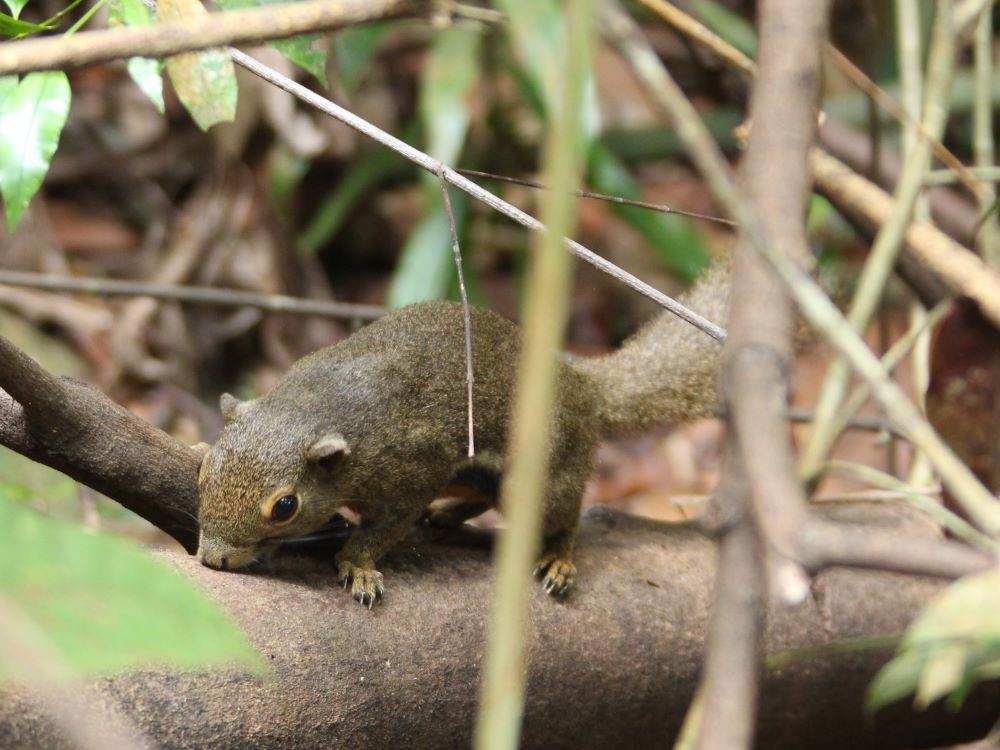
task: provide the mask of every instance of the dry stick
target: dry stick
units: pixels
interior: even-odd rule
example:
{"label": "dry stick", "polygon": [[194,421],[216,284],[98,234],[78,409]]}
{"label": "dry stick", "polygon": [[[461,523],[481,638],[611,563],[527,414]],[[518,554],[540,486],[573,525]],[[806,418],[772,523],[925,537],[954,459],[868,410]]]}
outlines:
{"label": "dry stick", "polygon": [[[951,169],[933,169],[925,177],[925,185],[930,186],[948,185],[953,184],[959,180],[957,176]],[[1000,166],[988,165],[977,165],[972,167],[967,168],[967,171],[979,180],[985,182],[994,183],[1000,181]]]}
{"label": "dry stick", "polygon": [[[670,214],[675,214],[735,227],[735,222],[728,219],[674,208],[665,205],[583,190],[577,190],[573,193],[578,197],[595,199],[620,205],[632,206]],[[469,169],[455,169],[458,173],[473,177],[481,177],[542,190],[547,189],[545,185],[536,181]]]}
{"label": "dry stick", "polygon": [[757,68],[756,63],[740,51],[733,47],[703,24],[665,0],[640,0],[643,4],[669,23],[675,28],[714,52],[732,65],[752,75],[756,75]]}
{"label": "dry stick", "polygon": [[471,458],[475,456],[473,404],[473,388],[474,380],[471,318],[463,270],[463,264],[456,225],[447,183],[443,174],[440,170],[438,174],[441,187],[444,206],[449,223],[452,240],[452,246],[463,309],[464,332],[466,349],[466,360],[468,435],[468,446],[467,455]]}
{"label": "dry stick", "polygon": [[[693,107],[648,44],[643,50],[622,50],[642,86],[655,105],[674,122],[678,134],[721,205],[746,229],[756,251],[762,253],[780,274],[806,320],[847,356],[860,375],[871,383],[876,397],[911,441],[926,452],[947,485],[970,518],[988,533],[1000,533],[1000,510],[993,496],[922,418],[900,387],[889,378],[876,358],[820,288],[791,262],[764,242],[754,214],[739,191],[726,161]],[[940,545],[937,553],[925,548],[922,555],[909,550],[897,568],[881,557],[890,569],[913,571],[920,562],[927,571],[935,567],[934,554],[941,555],[941,569],[958,570],[967,551],[963,548],[953,553],[949,545]],[[805,544],[803,552],[812,556],[812,565],[818,567],[835,561],[865,560],[864,556],[838,546],[844,534],[826,535],[816,532],[811,535],[825,554],[817,554]],[[623,31],[619,24],[606,24],[606,33],[616,45]],[[810,162],[818,182],[817,152],[827,160],[825,166],[836,161],[813,149]],[[860,536],[867,534],[876,541],[878,534],[866,530]],[[850,543],[862,543],[854,533]],[[947,567],[943,557],[949,558]]]}
{"label": "dry stick", "polygon": [[[990,167],[994,165],[995,152],[993,130],[993,111],[991,90],[993,71],[992,3],[988,3],[982,12],[977,23],[974,38],[975,97],[973,109],[973,141],[974,161],[977,167]],[[977,196],[980,209],[984,216],[979,232],[980,250],[986,262],[993,267],[1000,265],[1000,232],[996,212],[993,208],[996,197],[996,189],[986,188],[984,193]]]}
{"label": "dry stick", "polygon": [[0,270],[0,285],[36,288],[56,291],[73,292],[102,296],[146,297],[207,305],[233,307],[253,307],[272,312],[300,315],[309,315],[354,320],[374,320],[384,315],[388,310],[378,306],[253,293],[237,290],[208,287],[135,282],[88,277],[70,277],[53,274]]}
{"label": "dry stick", "polygon": [[[846,428],[871,432],[892,433],[902,437],[895,425],[883,418],[875,415],[862,414],[848,417]],[[785,413],[785,417],[789,422],[798,423],[805,423],[812,422],[815,418],[815,412],[811,409],[796,407],[791,407]]]}
{"label": "dry stick", "polygon": [[954,15],[956,36],[962,38],[969,32],[980,17],[984,10],[988,8],[993,4],[993,0],[965,0],[964,2],[960,2],[955,9]]}
{"label": "dry stick", "polygon": [[941,527],[960,539],[988,554],[993,552],[996,546],[994,540],[978,530],[962,518],[945,507],[940,500],[940,487],[935,487],[929,494],[926,490],[911,487],[891,474],[868,466],[842,461],[829,461],[825,470],[841,473],[864,482],[881,488],[883,492],[895,493],[897,499],[902,499],[938,523]]}
{"label": "dry stick", "polygon": [[[942,232],[929,222],[913,221],[906,230],[906,240],[908,252],[945,284],[955,294],[969,297],[975,301],[983,315],[1000,328],[1000,277],[990,271],[980,258]],[[882,189],[856,173],[837,159],[817,148],[812,151],[810,159],[817,189],[845,212],[862,219],[870,225],[876,226],[886,221],[893,208],[893,198]]]}
{"label": "dry stick", "polygon": [[209,20],[199,17],[141,27],[124,27],[8,42],[0,46],[0,75],[50,69],[64,69],[133,56],[160,57],[227,44],[252,43],[289,37],[308,32],[327,31],[361,23],[419,13],[428,5],[418,0],[310,0],[286,5],[213,13]]}
{"label": "dry stick", "polygon": [[[888,112],[906,129],[914,129],[920,138],[929,142],[933,154],[955,174],[955,178],[975,197],[980,200],[990,191],[940,140],[940,136],[935,137],[927,131],[921,122],[913,117],[893,96],[880,87],[837,48],[828,43],[825,49],[836,66],[851,82],[871,99]],[[903,149],[905,154],[909,149]]]}
{"label": "dry stick", "polygon": [[[500,504],[509,526],[497,538],[494,560],[496,587],[489,615],[480,704],[474,733],[476,750],[513,750],[518,747],[526,681],[525,638],[531,594],[529,573],[541,547],[542,513],[550,456],[547,448],[552,432],[558,362],[551,354],[560,347],[568,314],[571,273],[570,259],[560,246],[562,236],[574,227],[576,203],[568,189],[579,184],[584,138],[580,114],[594,33],[594,0],[578,0],[565,6],[566,41],[564,59],[555,58],[561,92],[548,125],[543,153],[545,179],[554,189],[545,194],[542,211],[551,230],[535,237],[526,303],[522,348],[518,368],[509,441],[509,463],[501,489]],[[569,555],[572,539],[556,549],[554,565],[563,563],[562,554]]]}
{"label": "dry stick", "polygon": [[[919,140],[908,155],[895,191],[893,207],[878,233],[866,259],[848,314],[848,320],[857,332],[863,332],[874,314],[903,243],[928,166],[931,141],[941,138],[947,117],[947,96],[953,73],[955,52],[951,21],[951,0],[943,0],[937,4],[933,36],[927,65],[928,71],[923,113],[921,121],[922,131],[927,137]],[[851,373],[850,363],[841,355],[830,365],[817,404],[817,419],[814,429],[802,451],[799,462],[800,473],[806,480],[814,480],[822,468],[837,436],[835,430],[836,416],[843,402]]]}
{"label": "dry stick", "polygon": [[[442,173],[448,182],[521,225],[538,232],[547,231],[543,223],[484,189],[446,165],[382,130],[329,100],[311,91],[236,49],[228,48],[234,62],[323,112],[392,150],[433,174]],[[673,299],[603,258],[574,240],[563,237],[562,242],[571,253],[642,294],[650,298],[671,312],[720,342],[724,341],[726,333],[724,329],[685,307]]]}
{"label": "dry stick", "polygon": [[[897,36],[897,55],[900,83],[900,102],[908,119],[900,125],[900,131],[903,159],[908,159],[917,143],[918,136],[917,125],[923,97],[922,50],[922,31],[920,7],[917,0],[896,0],[895,9]],[[913,365],[913,384],[920,410],[924,412],[923,396],[929,382],[930,329],[915,339],[911,360]],[[923,454],[916,451],[908,472],[909,481],[914,484],[925,484],[933,481],[933,472],[927,459]],[[911,329],[924,325],[928,318],[927,312],[920,300],[914,298],[909,305]],[[925,220],[930,217],[930,196],[924,191],[918,199],[914,209],[914,219]],[[949,169],[949,174],[956,174]]]}
{"label": "dry stick", "polygon": [[[917,325],[912,326],[903,337],[896,341],[882,357],[881,364],[887,373],[891,373],[918,341],[935,326],[950,308],[950,301],[939,303],[929,314],[924,315]],[[842,433],[850,424],[851,420],[871,395],[871,387],[866,383],[861,383],[847,399],[844,405],[836,414],[834,427],[836,434]],[[894,427],[887,430],[892,434],[897,434]]]}

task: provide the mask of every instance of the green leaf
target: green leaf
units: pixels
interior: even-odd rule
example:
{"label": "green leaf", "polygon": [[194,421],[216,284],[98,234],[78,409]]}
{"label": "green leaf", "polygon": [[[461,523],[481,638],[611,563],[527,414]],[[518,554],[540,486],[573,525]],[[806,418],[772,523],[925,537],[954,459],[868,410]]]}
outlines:
{"label": "green leaf", "polygon": [[445,164],[454,164],[461,152],[470,121],[470,101],[480,78],[479,58],[481,35],[475,31],[458,26],[451,26],[437,34],[433,39],[422,76],[419,110],[426,135],[426,152]]}
{"label": "green leaf", "polygon": [[869,687],[866,703],[867,709],[872,712],[883,706],[890,704],[912,693],[917,685],[924,662],[923,658],[914,652],[900,654],[887,663],[878,673]]}
{"label": "green leaf", "polygon": [[[215,48],[197,52],[182,53],[166,59],[166,70],[181,102],[192,116],[198,126],[205,130],[220,122],[232,121],[235,116],[238,90],[234,67],[230,56],[224,49]],[[157,7],[158,18],[163,21],[178,20],[184,18],[203,18],[205,22],[212,23],[207,12],[198,0],[159,0]]]}
{"label": "green leaf", "polygon": [[[387,304],[391,307],[399,307],[419,301],[442,298],[446,296],[456,273],[452,248],[452,240],[449,222],[440,195],[440,188],[435,177],[435,183],[438,187],[438,198],[428,202],[428,213],[409,236],[402,252],[388,291]],[[465,219],[467,202],[462,195],[452,195],[452,205],[457,227],[460,237]]]}
{"label": "green leaf", "polygon": [[[328,85],[326,74],[326,63],[328,48],[327,40],[320,34],[307,34],[268,43],[288,59],[316,77],[324,86]],[[224,10],[235,10],[285,4],[289,0],[218,0],[218,5]]]}
{"label": "green leaf", "polygon": [[757,40],[753,25],[744,18],[715,0],[692,0],[692,4],[706,26],[741,52],[751,58],[756,57]]}
{"label": "green leaf", "polygon": [[964,682],[966,647],[958,644],[953,644],[936,651],[925,663],[918,680],[914,703],[916,707],[923,709],[938,699],[952,692]]}
{"label": "green leaf", "polygon": [[20,37],[48,29],[49,27],[43,24],[35,24],[19,20],[12,16],[0,12],[0,34],[10,37]]}
{"label": "green leaf", "polygon": [[70,106],[71,92],[67,76],[59,71],[27,74],[18,84],[15,76],[0,78],[0,189],[5,203],[8,227],[13,230],[31,199],[39,189],[55,152],[61,131],[66,121]]}
{"label": "green leaf", "polygon": [[869,691],[869,707],[876,708],[910,693],[916,692],[916,706],[923,707],[950,692],[952,703],[960,702],[974,681],[993,675],[1000,660],[1000,570],[992,570],[958,580],[934,597],[906,631],[896,656],[877,675]]}
{"label": "green leaf", "polygon": [[[511,36],[518,60],[549,111],[561,101],[562,79],[567,43],[566,33],[560,5],[556,0],[497,0],[495,5],[509,17],[508,32]],[[580,111],[577,116],[584,125],[583,131],[585,135],[583,146],[586,152],[590,141],[599,131],[599,114],[597,102],[596,84],[591,70],[584,84],[584,95]]]}
{"label": "green leaf", "polygon": [[347,92],[355,91],[363,75],[369,68],[378,50],[378,45],[387,33],[395,26],[395,22],[380,22],[346,28],[333,35],[333,46],[336,57],[336,69],[338,78]]}
{"label": "green leaf", "polygon": [[[135,543],[107,535],[87,533],[74,524],[51,519],[0,495],[0,594],[14,603],[46,637],[48,648],[75,671],[90,674],[109,674],[152,664],[196,669],[231,663],[246,667],[258,674],[267,674],[264,662],[229,615],[176,571],[159,562]],[[0,680],[17,672],[17,665],[0,665]]]}
{"label": "green leaf", "polygon": [[[708,265],[710,256],[704,241],[689,218],[678,215],[669,215],[638,207],[610,204],[612,212],[621,217],[647,241],[667,268],[686,280],[691,281]],[[636,182],[624,164],[600,140],[595,140],[591,146],[588,169],[590,182],[596,191],[632,199],[643,199]]]}
{"label": "green leaf", "polygon": [[28,0],[4,0],[5,4],[10,8],[12,14],[15,19],[18,17],[21,11],[27,3]]}
{"label": "green leaf", "polygon": [[[148,58],[134,57],[128,60],[127,67],[129,74],[142,91],[154,104],[162,115],[165,109],[162,91],[162,71],[164,66],[162,61]],[[135,27],[147,26],[153,23],[152,12],[139,0],[111,0],[109,7],[108,23],[110,27],[124,26]]]}
{"label": "green leaf", "polygon": [[[478,59],[481,39],[479,33],[453,25],[435,36],[423,74],[419,110],[426,135],[426,152],[445,164],[455,164],[460,156],[470,121],[470,100],[478,84],[480,73]],[[388,302],[389,306],[400,306],[423,300],[440,298],[446,295],[455,272],[450,227],[443,203],[438,176],[425,174],[423,178],[426,210],[425,217],[411,234],[403,249],[389,289]],[[461,233],[465,202],[454,195],[452,201],[457,228]]]}
{"label": "green leaf", "polygon": [[396,153],[384,148],[378,148],[353,164],[321,202],[300,236],[300,246],[306,253],[316,253],[338,232],[355,207],[375,186],[391,175],[407,171],[410,165]]}

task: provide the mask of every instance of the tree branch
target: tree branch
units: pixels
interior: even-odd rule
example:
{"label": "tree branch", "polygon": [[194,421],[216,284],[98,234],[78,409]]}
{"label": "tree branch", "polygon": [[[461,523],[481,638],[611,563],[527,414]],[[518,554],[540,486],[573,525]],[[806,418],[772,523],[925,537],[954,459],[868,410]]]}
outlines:
{"label": "tree branch", "polygon": [[385,314],[387,309],[379,306],[294,297],[276,294],[260,294],[241,290],[212,287],[128,281],[90,277],[73,277],[53,274],[6,270],[0,270],[0,285],[24,287],[107,296],[148,297],[159,299],[226,307],[252,307],[271,312],[299,315],[309,315],[357,320],[373,320]]}
{"label": "tree branch", "polygon": [[365,22],[417,14],[426,9],[427,4],[421,0],[309,0],[301,3],[213,13],[209,19],[198,17],[140,27],[124,27],[8,42],[0,46],[0,75],[52,69],[65,69],[134,56],[155,58],[228,44],[246,44],[285,38],[309,32],[328,31]]}
{"label": "tree branch", "polygon": [[[159,746],[312,750],[333,747],[398,748],[468,747],[471,741],[491,581],[489,534],[469,530],[461,533],[417,530],[385,559],[387,598],[374,613],[357,605],[338,585],[330,562],[286,554],[265,575],[224,573],[204,568],[192,557],[168,556],[169,560],[234,614],[274,669],[274,679],[259,681],[230,669],[199,673],[157,668],[95,681],[95,692]],[[693,528],[650,522],[601,508],[584,515],[578,542],[579,585],[565,602],[555,602],[538,589],[531,601],[524,748],[663,748],[676,734],[698,677],[715,565],[715,545]],[[979,688],[956,715],[939,706],[923,713],[904,701],[872,718],[864,714],[863,695],[871,678],[887,657],[886,651],[848,648],[853,640],[899,633],[940,587],[931,581],[873,572],[830,571],[817,579],[823,600],[769,613],[766,653],[824,650],[764,673],[756,745],[763,748],[870,749],[937,747],[979,737],[994,723],[1000,692],[996,685]],[[0,734],[8,747],[63,747],[52,726],[23,695],[6,692],[0,702]],[[851,506],[855,521],[884,525],[902,546],[927,537],[927,526],[897,508]]]}
{"label": "tree branch", "polygon": [[197,453],[124,409],[92,386],[73,379],[55,377],[4,338],[0,337],[0,424],[0,444],[58,470],[108,496],[167,532],[192,553],[197,545],[197,494],[196,479],[200,460]]}

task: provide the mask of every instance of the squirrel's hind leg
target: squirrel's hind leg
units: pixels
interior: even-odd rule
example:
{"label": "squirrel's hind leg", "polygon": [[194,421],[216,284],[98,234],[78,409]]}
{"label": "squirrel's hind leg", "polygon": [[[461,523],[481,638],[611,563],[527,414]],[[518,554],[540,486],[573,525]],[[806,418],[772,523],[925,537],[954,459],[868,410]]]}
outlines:
{"label": "squirrel's hind leg", "polygon": [[544,539],[542,554],[534,570],[534,575],[542,580],[542,587],[548,594],[558,597],[565,596],[570,590],[575,582],[576,568],[571,561],[575,529],[557,533]]}
{"label": "squirrel's hind leg", "polygon": [[533,573],[541,580],[542,586],[548,594],[558,597],[565,596],[575,584],[576,568],[572,561],[573,546],[578,525],[583,492],[589,466],[580,462],[575,457],[550,471],[543,525],[543,546],[541,555]]}

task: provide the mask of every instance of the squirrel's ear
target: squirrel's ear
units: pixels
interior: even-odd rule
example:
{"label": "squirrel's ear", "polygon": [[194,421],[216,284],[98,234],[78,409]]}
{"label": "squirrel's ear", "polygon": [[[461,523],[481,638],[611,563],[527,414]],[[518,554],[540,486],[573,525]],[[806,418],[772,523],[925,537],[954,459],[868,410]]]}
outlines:
{"label": "squirrel's ear", "polygon": [[220,398],[220,408],[225,424],[229,424],[245,414],[252,401],[241,401],[235,397],[228,393],[223,393]]}
{"label": "squirrel's ear", "polygon": [[328,472],[336,471],[343,463],[350,453],[350,449],[344,438],[338,433],[330,433],[320,438],[307,448],[305,456],[308,461],[315,463]]}

